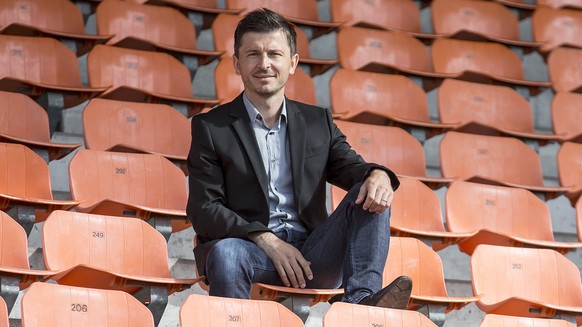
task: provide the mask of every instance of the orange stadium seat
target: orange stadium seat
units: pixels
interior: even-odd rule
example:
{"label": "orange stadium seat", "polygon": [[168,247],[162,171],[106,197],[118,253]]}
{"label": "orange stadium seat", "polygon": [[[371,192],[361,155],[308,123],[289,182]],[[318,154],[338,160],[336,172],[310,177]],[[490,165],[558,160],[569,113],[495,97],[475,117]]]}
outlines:
{"label": "orange stadium seat", "polygon": [[[221,103],[230,102],[235,98],[243,91],[244,85],[241,78],[237,74],[235,70],[232,57],[223,57],[215,69],[215,81],[216,95]],[[290,99],[314,105],[318,104],[317,103],[315,88],[315,84],[312,78],[298,67],[293,75],[289,75],[289,79],[285,87],[285,95]]]}
{"label": "orange stadium seat", "polygon": [[565,91],[570,92],[582,93],[582,49],[565,48],[561,47],[553,50],[549,55],[547,61],[549,74],[553,89],[557,92]]}
{"label": "orange stadium seat", "polygon": [[437,326],[421,313],[407,310],[402,310],[365,306],[341,302],[335,302],[326,312],[323,319],[323,327],[364,327],[375,326],[398,327],[435,327]]}
{"label": "orange stadium seat", "polygon": [[418,78],[422,81],[423,89],[428,92],[438,86],[443,78],[450,77],[446,74],[438,74],[434,72],[428,50],[422,42],[408,33],[368,29],[357,27],[342,27],[337,35],[337,52],[341,67],[350,70],[359,70],[382,73],[394,73],[403,74]]}
{"label": "orange stadium seat", "polygon": [[438,254],[419,240],[414,238],[407,238],[391,237],[389,253],[383,274],[384,285],[388,285],[392,281],[399,276],[403,275],[410,276],[412,280],[412,291],[408,309],[428,312],[427,316],[438,326],[442,326],[445,319],[445,314],[453,310],[458,310],[469,304],[478,300],[478,297],[449,297],[446,288],[442,262]]}
{"label": "orange stadium seat", "polygon": [[559,47],[571,47],[582,48],[582,42],[579,37],[582,32],[582,12],[578,10],[555,9],[547,7],[539,7],[532,16],[532,30],[534,39],[538,42],[544,43],[540,50],[544,52],[548,52]]}
{"label": "orange stadium seat", "polygon": [[9,327],[9,316],[6,303],[4,299],[1,296],[0,299],[0,327]]}
{"label": "orange stadium seat", "polygon": [[[455,127],[457,124],[444,124],[432,121],[429,115],[428,101],[425,92],[411,80],[403,76],[391,75],[378,73],[355,71],[347,69],[338,69],[332,77],[329,84],[331,105],[334,116],[343,120],[380,125],[392,125],[402,127],[410,131],[421,141]],[[362,106],[362,99],[367,104]]]}
{"label": "orange stadium seat", "polygon": [[69,165],[69,173],[71,196],[75,199],[82,199],[83,203],[76,208],[80,212],[127,217],[135,217],[145,220],[149,220],[164,237],[168,240],[172,231],[180,231],[191,226],[186,216],[187,188],[185,177],[182,171],[168,160],[160,155],[112,152],[88,150],[79,150],[72,159]]}
{"label": "orange stadium seat", "polygon": [[140,326],[147,327],[155,327],[152,315],[144,305],[125,292],[110,290],[103,290],[80,287],[63,286],[50,283],[33,283],[22,298],[21,308],[22,326],[31,327],[93,326],[124,327]]}
{"label": "orange stadium seat", "polygon": [[576,202],[582,193],[582,144],[568,142],[564,142],[561,146],[557,153],[558,175],[560,184],[569,188],[565,194],[570,200],[573,205]]}
{"label": "orange stadium seat", "polygon": [[67,210],[75,207],[82,201],[68,200],[55,200],[52,193],[49,168],[46,162],[29,148],[20,144],[0,143],[0,167],[4,167],[0,171],[0,210],[5,211],[22,225],[27,235],[31,232],[34,222],[43,222],[52,210]]}
{"label": "orange stadium seat", "polygon": [[551,104],[552,123],[553,129],[556,134],[560,134],[562,140],[579,143],[582,143],[582,127],[579,123],[582,119],[582,110],[579,110],[579,104],[582,99],[582,94],[565,92],[558,92],[554,97]]}
{"label": "orange stadium seat", "polygon": [[0,142],[13,143],[19,143],[27,146],[33,150],[47,162],[53,160],[62,158],[80,146],[80,144],[72,144],[52,143],[50,136],[48,116],[44,109],[30,98],[22,94],[9,92],[0,91]]}
{"label": "orange stadium seat", "polygon": [[435,189],[440,188],[453,180],[436,177],[429,177],[426,170],[424,150],[422,145],[407,132],[399,128],[387,126],[371,125],[335,120],[335,123],[338,127],[346,136],[348,142],[358,154],[360,154],[366,161],[378,163],[390,168],[400,176],[405,176],[417,179]]}
{"label": "orange stadium seat", "polygon": [[240,14],[245,14],[257,8],[261,8],[265,7],[277,12],[286,17],[288,20],[297,25],[302,25],[308,27],[311,31],[312,36],[309,38],[315,38],[319,36],[330,32],[338,28],[342,24],[333,22],[324,22],[319,19],[317,0],[226,0],[226,8],[231,9],[239,9],[244,8]]}
{"label": "orange stadium seat", "polygon": [[479,327],[517,326],[522,327],[575,327],[575,325],[565,320],[557,319],[548,319],[536,318],[520,317],[500,315],[488,314],[484,318]]}
{"label": "orange stadium seat", "polygon": [[576,217],[576,222],[578,239],[581,241],[582,241],[582,200],[579,198],[575,205]]}
{"label": "orange stadium seat", "polygon": [[51,271],[31,270],[29,264],[27,238],[26,233],[22,227],[12,218],[2,211],[0,211],[0,301],[0,326],[9,326],[3,325],[4,315],[8,320],[8,315],[13,307],[18,296],[20,290],[28,287],[34,282],[51,275]]}
{"label": "orange stadium seat", "polygon": [[27,36],[39,36],[52,37],[59,40],[68,46],[79,56],[88,52],[94,45],[103,43],[110,39],[112,35],[89,35],[85,33],[85,28],[81,11],[71,1],[63,0],[29,0],[25,1],[17,0],[3,0],[0,4],[0,33],[5,34]]}
{"label": "orange stadium seat", "polygon": [[[212,32],[214,45],[215,49],[224,52],[223,56],[234,56],[234,34],[237,24],[244,17],[242,16],[222,14],[217,16],[212,25]],[[309,67],[310,74],[313,76],[324,73],[340,61],[333,59],[319,59],[311,57],[309,41],[304,31],[299,28],[295,27],[296,34],[297,52],[299,55],[299,64],[305,66]]]}
{"label": "orange stadium seat", "polygon": [[537,5],[528,0],[495,0],[495,2],[502,4],[510,8],[516,9],[520,12],[519,13],[520,18],[527,17],[531,16],[531,12],[537,8]]}
{"label": "orange stadium seat", "polygon": [[582,247],[582,243],[574,242],[557,242],[554,238],[550,211],[546,204],[532,193],[525,189],[456,181],[451,184],[446,193],[446,224],[449,231],[454,232],[471,234],[471,236],[459,242],[458,246],[464,252],[471,255],[478,244],[488,244],[506,246],[548,248],[564,253]]}
{"label": "orange stadium seat", "polygon": [[102,99],[92,99],[83,110],[82,118],[85,144],[86,149],[106,151],[147,153],[162,155],[177,165],[187,174],[186,161],[190,147],[191,137],[190,121],[168,105],[118,101]]}
{"label": "orange stadium seat", "polygon": [[185,115],[191,116],[201,111],[204,107],[211,106],[218,102],[214,99],[202,99],[193,97],[191,76],[187,68],[175,58],[166,53],[145,51],[102,45],[97,45],[89,54],[87,59],[89,82],[91,86],[95,86],[108,88],[100,97],[108,99],[140,102],[169,103]]}
{"label": "orange stadium seat", "polygon": [[278,303],[270,301],[263,301],[217,297],[197,294],[191,294],[185,300],[180,309],[180,326],[185,327],[219,327],[227,325],[234,325],[244,327],[295,327],[304,326],[302,321],[294,314],[282,305]]}
{"label": "orange stadium seat", "polygon": [[104,91],[106,88],[87,88],[82,85],[79,66],[75,54],[64,45],[52,38],[14,36],[0,35],[0,90],[25,94],[33,98],[48,111],[51,134],[55,131],[61,119],[61,111],[65,108],[75,106]]}
{"label": "orange stadium seat", "polygon": [[[399,237],[413,237],[421,240],[425,243],[432,246],[435,251],[441,250],[449,245],[455,244],[461,241],[465,238],[471,236],[471,233],[459,233],[446,231],[444,227],[440,200],[436,194],[429,188],[421,182],[415,179],[404,177],[400,177],[400,186],[395,193],[391,208],[390,230],[392,235]],[[336,186],[332,186],[330,192],[331,202],[331,206],[334,211],[337,208],[347,192]]]}
{"label": "orange stadium seat", "polygon": [[105,289],[121,290],[132,294],[141,301],[147,303],[157,325],[165,309],[170,294],[184,290],[199,282],[203,278],[187,279],[172,279],[168,263],[168,250],[164,237],[147,223],[139,219],[122,217],[97,215],[63,211],[54,211],[44,223],[42,232],[43,240],[43,253],[46,267],[54,273],[50,278],[60,284]]}
{"label": "orange stadium seat", "polygon": [[548,6],[554,8],[565,8],[578,9],[582,9],[582,0],[538,0],[536,1],[538,6]]}
{"label": "orange stadium seat", "polygon": [[582,289],[580,279],[580,272],[576,265],[558,252],[548,249],[519,248],[488,245],[483,244],[477,247],[471,258],[471,278],[474,294],[481,294],[477,306],[486,313],[537,318],[551,318],[557,315],[564,319],[574,322],[574,316],[582,316]]}
{"label": "orange stadium seat", "polygon": [[535,95],[542,91],[542,89],[550,87],[551,83],[547,81],[534,81],[525,79],[524,72],[521,61],[518,55],[502,44],[491,42],[481,42],[460,40],[440,38],[434,41],[431,50],[435,73],[452,75],[456,78],[480,83],[508,85],[512,87],[527,87],[531,95]]}
{"label": "orange stadium seat", "polygon": [[509,137],[488,136],[453,132],[447,132],[440,144],[440,151],[441,169],[443,177],[487,184],[524,188],[544,196],[547,201],[569,190],[567,187],[553,187],[544,185],[541,162],[536,152],[524,143],[517,139]]}
{"label": "orange stadium seat", "polygon": [[421,26],[420,11],[414,2],[410,0],[359,1],[357,0],[330,0],[330,12],[332,21],[344,23],[342,26],[354,26],[358,27],[407,32],[417,37],[430,39],[435,37],[434,35],[421,32]]}
{"label": "orange stadium seat", "polygon": [[509,9],[502,5],[491,1],[459,0],[433,0],[431,4],[432,20],[435,34],[442,35],[453,38],[477,41],[491,41],[500,43],[511,46],[523,47],[527,51],[537,48],[542,44],[521,40],[519,33],[519,23],[517,18]]}
{"label": "orange stadium seat", "polygon": [[534,140],[541,144],[560,139],[561,135],[541,134],[535,132],[532,110],[528,101],[516,91],[509,87],[468,82],[450,79],[446,79],[441,85],[438,94],[438,109],[441,122],[451,124],[460,124],[453,130],[477,134],[511,136],[527,140]]}
{"label": "orange stadium seat", "polygon": [[100,34],[115,35],[106,44],[142,50],[166,52],[174,56],[187,66],[193,76],[199,66],[204,65],[219,57],[222,53],[218,51],[199,50],[197,46],[195,26],[184,15],[174,8],[137,4],[126,1],[104,1],[96,8],[96,17],[97,29]]}

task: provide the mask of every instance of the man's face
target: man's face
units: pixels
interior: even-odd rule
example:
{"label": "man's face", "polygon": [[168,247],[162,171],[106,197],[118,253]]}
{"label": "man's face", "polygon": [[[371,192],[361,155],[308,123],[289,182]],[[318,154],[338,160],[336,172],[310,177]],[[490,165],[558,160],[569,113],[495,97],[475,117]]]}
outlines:
{"label": "man's face", "polygon": [[263,98],[268,98],[283,91],[285,85],[290,74],[294,74],[298,61],[298,54],[291,56],[289,44],[287,39],[283,31],[279,30],[274,32],[264,33],[249,32],[244,34],[241,39],[238,58],[234,56],[234,63],[237,74],[241,76],[247,94],[250,98],[257,96]]}

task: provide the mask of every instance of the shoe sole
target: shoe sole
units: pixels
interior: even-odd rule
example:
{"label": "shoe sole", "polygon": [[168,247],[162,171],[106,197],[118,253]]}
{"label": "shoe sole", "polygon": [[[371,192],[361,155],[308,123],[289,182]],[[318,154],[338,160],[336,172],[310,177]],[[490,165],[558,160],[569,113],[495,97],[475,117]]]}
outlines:
{"label": "shoe sole", "polygon": [[401,276],[393,281],[388,288],[387,291],[378,302],[376,306],[380,307],[396,309],[407,309],[412,289],[412,281],[410,277],[406,276]]}

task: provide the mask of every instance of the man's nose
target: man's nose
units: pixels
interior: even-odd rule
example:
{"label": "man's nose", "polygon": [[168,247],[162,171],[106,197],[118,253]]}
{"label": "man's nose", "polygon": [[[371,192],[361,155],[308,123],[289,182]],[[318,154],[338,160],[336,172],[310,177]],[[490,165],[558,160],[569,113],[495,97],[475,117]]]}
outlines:
{"label": "man's nose", "polygon": [[266,69],[270,68],[270,59],[267,54],[263,54],[260,58],[260,60],[259,65],[261,69]]}

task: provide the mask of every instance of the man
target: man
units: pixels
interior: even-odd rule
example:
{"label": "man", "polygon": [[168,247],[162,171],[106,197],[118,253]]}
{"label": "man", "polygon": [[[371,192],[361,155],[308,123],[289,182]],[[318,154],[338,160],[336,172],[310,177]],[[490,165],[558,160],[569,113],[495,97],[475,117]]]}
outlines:
{"label": "man", "polygon": [[[278,14],[267,9],[260,9],[249,13],[239,23],[235,32],[234,65],[244,84],[244,92],[233,101],[192,118],[192,143],[188,161],[190,192],[187,212],[199,239],[194,251],[199,273],[207,276],[211,295],[228,297],[249,298],[252,283],[257,282],[301,288],[344,288],[343,301],[385,307],[406,308],[412,287],[410,278],[403,276],[382,289],[382,274],[389,246],[389,207],[399,182],[394,173],[385,167],[367,163],[352,150],[332,120],[329,110],[285,99],[284,90],[288,77],[297,69],[296,36],[292,25]],[[332,215],[327,219],[326,205],[326,181],[350,191]]]}

